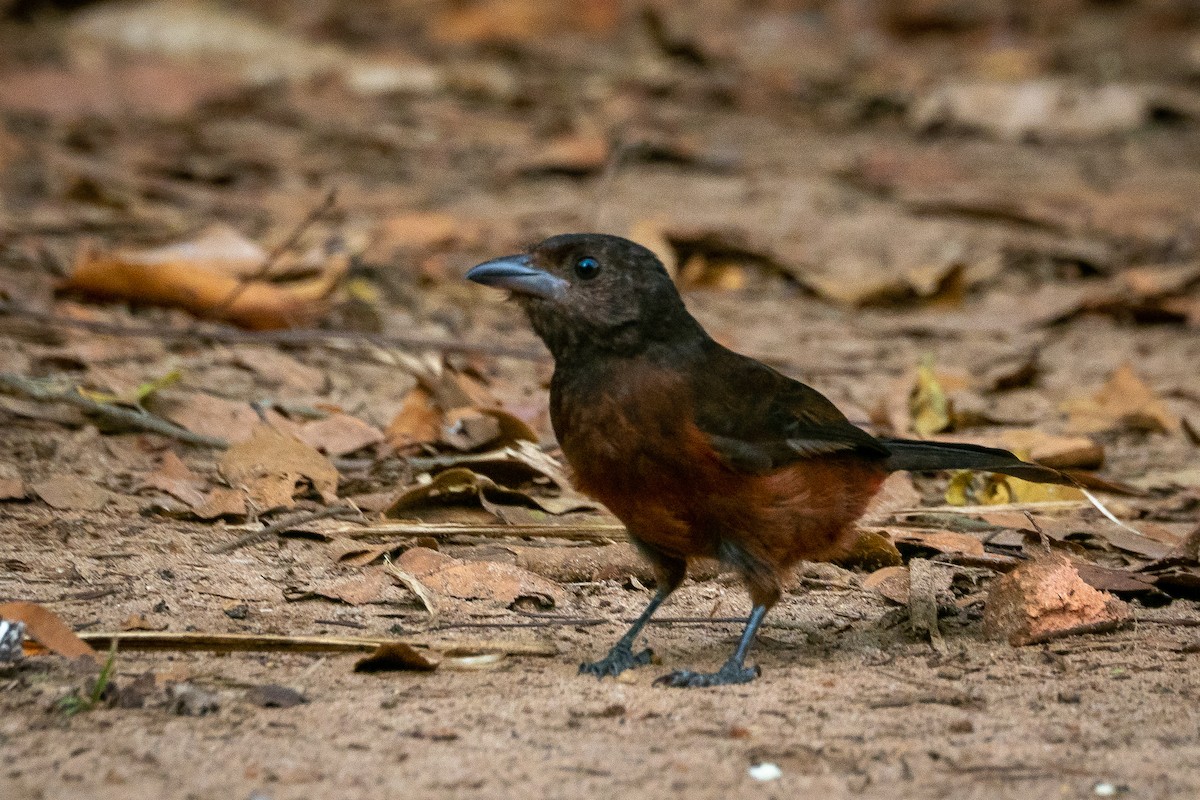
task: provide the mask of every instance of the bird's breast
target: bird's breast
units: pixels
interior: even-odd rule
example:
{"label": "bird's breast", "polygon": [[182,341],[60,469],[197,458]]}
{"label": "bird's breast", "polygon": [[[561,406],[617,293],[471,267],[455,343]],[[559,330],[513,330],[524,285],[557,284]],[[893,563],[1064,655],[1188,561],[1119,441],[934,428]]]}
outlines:
{"label": "bird's breast", "polygon": [[579,488],[604,503],[636,536],[667,551],[686,555],[715,549],[695,513],[700,499],[720,490],[721,477],[726,474],[707,440],[695,426],[690,394],[686,385],[667,371],[650,369],[638,364],[627,364],[623,370],[613,371],[603,379],[584,382],[556,381],[552,388],[552,419],[559,442]]}

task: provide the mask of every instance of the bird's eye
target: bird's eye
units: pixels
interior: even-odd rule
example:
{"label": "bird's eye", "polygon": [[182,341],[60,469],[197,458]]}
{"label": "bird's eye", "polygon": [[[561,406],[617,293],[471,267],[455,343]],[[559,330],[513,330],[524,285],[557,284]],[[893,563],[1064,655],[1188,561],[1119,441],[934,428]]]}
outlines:
{"label": "bird's eye", "polygon": [[574,270],[576,275],[583,280],[589,280],[597,276],[600,270],[600,264],[595,258],[589,257],[583,257],[576,262]]}

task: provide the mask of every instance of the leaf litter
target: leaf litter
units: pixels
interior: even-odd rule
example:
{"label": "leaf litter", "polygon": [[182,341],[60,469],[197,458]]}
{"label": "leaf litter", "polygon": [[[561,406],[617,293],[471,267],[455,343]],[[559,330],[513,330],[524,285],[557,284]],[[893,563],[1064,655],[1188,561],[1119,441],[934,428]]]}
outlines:
{"label": "leaf litter", "polygon": [[[1085,472],[1088,486],[1137,533],[1104,520],[1079,497],[991,476],[894,476],[866,521],[854,559],[787,592],[770,634],[783,639],[795,624],[838,631],[830,659],[872,642],[921,681],[979,653],[963,632],[980,626],[979,605],[1000,603],[1002,577],[1044,562],[1046,545],[1074,567],[1041,570],[1014,603],[1016,619],[1055,619],[1056,632],[1100,631],[1089,622],[1096,606],[1078,583],[1186,617],[1200,592],[1200,563],[1187,544],[1200,500],[1192,467],[1199,387],[1180,365],[1197,354],[1184,338],[1200,319],[1194,251],[1196,181],[1185,155],[1190,89],[1088,74],[1065,43],[1078,43],[1072,27],[1046,51],[978,46],[976,22],[961,9],[912,4],[872,22],[869,46],[845,49],[839,25],[824,11],[782,12],[777,6],[697,14],[672,1],[625,25],[612,2],[439,4],[397,29],[382,14],[365,26],[356,11],[314,11],[302,21],[155,2],[64,14],[64,59],[26,64],[21,49],[9,57],[0,106],[35,122],[0,131],[0,365],[17,379],[4,383],[0,499],[9,597],[61,587],[61,597],[113,591],[94,580],[120,573],[117,591],[87,601],[61,600],[63,618],[121,632],[122,651],[156,642],[169,650],[248,644],[211,638],[223,625],[261,631],[466,625],[456,646],[416,649],[425,661],[489,668],[521,647],[488,650],[469,626],[545,626],[566,651],[575,619],[552,610],[615,618],[634,614],[652,577],[611,517],[570,490],[543,409],[548,372],[512,311],[459,280],[463,267],[549,233],[594,226],[627,231],[661,256],[715,334],[816,385],[849,411],[879,406],[875,421],[898,434],[1001,445],[1044,464]],[[673,603],[706,619],[728,606],[716,568],[700,564]],[[301,645],[259,639],[275,671],[244,686],[322,686],[319,667],[296,673],[281,654]],[[314,207],[299,186],[341,186],[337,204],[293,241],[287,232]],[[229,325],[303,325],[296,338],[242,339]],[[180,709],[226,714],[207,689],[178,689]],[[884,682],[876,667],[827,674],[844,683],[804,702],[843,701],[857,671]],[[925,47],[962,48],[963,74],[939,72]],[[1052,645],[1087,663],[1082,648],[1144,633],[1110,633]],[[96,65],[126,97],[117,113],[87,77]],[[695,648],[669,617],[652,630],[667,646]],[[144,584],[169,607],[134,606],[121,585]],[[1029,665],[990,649],[990,658],[1018,684]],[[604,37],[630,37],[631,58],[608,59]],[[221,554],[217,548],[246,528],[269,534]],[[940,652],[908,658],[914,627]],[[45,378],[61,380],[51,395],[14,389]],[[768,676],[794,666],[765,646]],[[939,769],[908,759],[921,780],[938,781]],[[74,327],[79,322],[139,331],[120,335]],[[480,697],[508,674],[478,675]],[[464,49],[435,56],[423,37]],[[842,769],[828,753],[816,757],[830,776]],[[336,637],[313,635],[304,647],[331,647]],[[1062,589],[1074,600],[1058,608],[1048,599]],[[335,508],[360,520],[315,517]]]}

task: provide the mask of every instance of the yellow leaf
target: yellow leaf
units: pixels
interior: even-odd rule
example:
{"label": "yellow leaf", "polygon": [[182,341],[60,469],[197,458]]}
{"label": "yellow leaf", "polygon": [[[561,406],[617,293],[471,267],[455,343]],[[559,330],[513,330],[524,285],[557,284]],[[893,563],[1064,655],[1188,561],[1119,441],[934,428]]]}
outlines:
{"label": "yellow leaf", "polygon": [[926,354],[918,367],[916,384],[911,392],[909,401],[913,431],[923,436],[929,436],[947,430],[951,423],[951,414],[950,405],[943,388],[935,375],[932,356]]}

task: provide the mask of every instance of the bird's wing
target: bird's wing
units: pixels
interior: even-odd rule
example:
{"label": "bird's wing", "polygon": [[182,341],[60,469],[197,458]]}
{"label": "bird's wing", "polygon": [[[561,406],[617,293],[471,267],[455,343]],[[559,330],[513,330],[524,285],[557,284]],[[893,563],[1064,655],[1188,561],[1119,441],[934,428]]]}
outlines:
{"label": "bird's wing", "polygon": [[764,473],[799,460],[825,455],[853,451],[870,458],[885,458],[889,452],[885,446],[867,432],[855,426],[826,398],[815,390],[755,360],[735,353],[713,343],[705,353],[703,368],[693,372],[693,396],[696,424],[709,438],[712,445],[727,466],[741,472]]}

